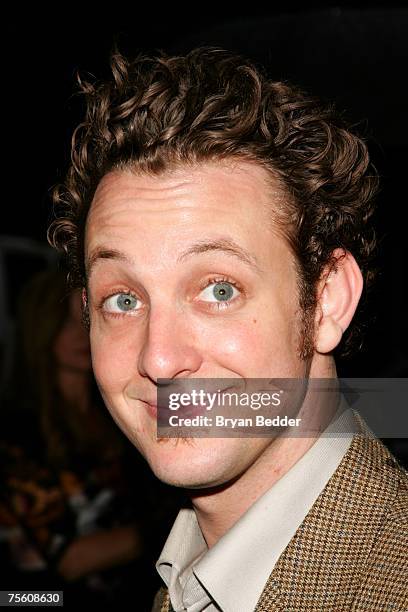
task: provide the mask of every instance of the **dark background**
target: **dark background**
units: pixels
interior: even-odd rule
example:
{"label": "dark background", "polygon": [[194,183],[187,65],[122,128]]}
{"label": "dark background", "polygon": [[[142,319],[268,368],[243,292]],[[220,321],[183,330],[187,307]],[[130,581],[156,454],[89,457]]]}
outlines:
{"label": "dark background", "polygon": [[[267,67],[271,78],[289,80],[335,104],[368,140],[373,160],[382,179],[376,223],[380,239],[378,263],[381,273],[368,315],[372,318],[363,348],[352,358],[338,361],[339,375],[347,377],[406,377],[408,373],[406,288],[407,280],[407,108],[407,60],[408,12],[403,3],[369,2],[306,3],[286,2],[262,9],[247,5],[246,9],[194,3],[182,8],[133,3],[131,7],[120,4],[100,5],[87,12],[83,6],[66,5],[52,9],[11,9],[2,26],[3,53],[1,71],[4,106],[2,128],[3,171],[0,238],[0,354],[3,358],[2,383],[6,381],[13,355],[14,317],[20,291],[31,275],[45,265],[47,253],[40,250],[34,255],[35,245],[46,245],[46,231],[50,218],[52,186],[63,178],[69,159],[71,133],[83,115],[80,100],[74,96],[76,71],[102,77],[109,75],[109,55],[115,40],[123,53],[128,56],[163,49],[171,53],[182,53],[200,45],[216,45],[240,52]],[[407,440],[386,441],[401,461],[407,461]]]}
{"label": "dark background", "polygon": [[[403,298],[407,275],[406,234],[407,210],[406,193],[407,95],[407,10],[397,3],[288,3],[265,9],[224,8],[209,4],[177,8],[157,9],[135,3],[132,8],[110,6],[107,13],[100,8],[86,14],[83,9],[66,6],[64,11],[38,10],[29,14],[15,10],[4,27],[6,50],[3,56],[2,71],[4,108],[2,125],[4,172],[1,234],[30,237],[45,244],[45,234],[50,215],[50,188],[62,177],[68,165],[71,133],[81,117],[82,108],[79,97],[74,96],[76,70],[100,77],[107,75],[109,54],[115,39],[123,53],[130,55],[163,49],[169,52],[184,52],[200,44],[218,45],[240,52],[265,65],[273,78],[289,80],[336,104],[368,139],[373,159],[382,178],[377,225],[381,238],[379,264],[382,270],[371,313],[378,318],[370,326],[364,350],[348,361],[339,363],[339,374],[346,376],[406,376],[408,371],[406,306]],[[14,253],[7,261],[7,296],[5,309],[11,317],[19,288],[36,264]]]}

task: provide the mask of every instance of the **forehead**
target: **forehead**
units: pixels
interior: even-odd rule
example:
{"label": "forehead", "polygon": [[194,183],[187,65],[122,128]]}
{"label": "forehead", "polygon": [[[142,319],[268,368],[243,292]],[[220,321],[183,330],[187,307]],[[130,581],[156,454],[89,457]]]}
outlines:
{"label": "forehead", "polygon": [[159,247],[164,257],[178,243],[185,243],[203,236],[208,237],[227,236],[238,239],[249,250],[262,250],[261,235],[265,237],[265,247],[276,227],[273,221],[274,213],[282,205],[284,194],[280,186],[263,167],[255,163],[234,160],[226,162],[208,162],[192,166],[183,166],[156,176],[136,173],[130,170],[112,171],[101,180],[96,191],[88,214],[85,237],[85,249],[87,258],[94,249],[102,245],[135,252],[143,246],[147,248]]}

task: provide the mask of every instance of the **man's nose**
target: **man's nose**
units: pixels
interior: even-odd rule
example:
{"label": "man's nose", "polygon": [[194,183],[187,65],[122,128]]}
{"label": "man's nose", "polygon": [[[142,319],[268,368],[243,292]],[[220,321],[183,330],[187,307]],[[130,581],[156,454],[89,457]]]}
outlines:
{"label": "man's nose", "polygon": [[171,379],[180,376],[190,376],[199,370],[202,362],[202,358],[198,347],[185,319],[181,313],[168,313],[162,312],[151,313],[145,332],[142,349],[139,354],[138,367],[140,375],[147,376],[156,382],[161,378]]}

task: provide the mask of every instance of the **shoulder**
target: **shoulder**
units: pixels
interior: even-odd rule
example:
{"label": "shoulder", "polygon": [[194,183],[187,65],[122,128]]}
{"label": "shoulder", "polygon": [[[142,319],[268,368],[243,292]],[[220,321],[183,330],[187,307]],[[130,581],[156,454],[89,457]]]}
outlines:
{"label": "shoulder", "polygon": [[360,431],[354,438],[340,464],[276,564],[266,584],[257,609],[266,610],[271,599],[279,603],[282,609],[315,610],[399,610],[408,609],[407,600],[406,576],[408,572],[407,496],[408,486],[408,474],[379,439]]}
{"label": "shoulder", "polygon": [[[378,439],[375,444],[380,447],[374,452],[382,452],[387,470],[384,480],[388,490],[393,491],[393,496],[385,508],[381,521],[366,562],[359,591],[355,601],[353,609],[358,610],[365,610],[374,604],[385,607],[373,609],[384,609],[397,610],[408,609],[408,592],[406,578],[408,574],[408,473],[389,452]],[[383,505],[383,500],[379,497],[376,502],[379,506]]]}
{"label": "shoulder", "polygon": [[354,440],[337,475],[332,481],[335,486],[342,489],[344,502],[343,509],[347,512],[353,532],[349,550],[349,561],[351,566],[354,557],[356,573],[360,575],[355,584],[356,588],[352,610],[399,610],[408,609],[408,595],[406,579],[408,572],[408,473],[382,442],[374,436],[361,431]]}

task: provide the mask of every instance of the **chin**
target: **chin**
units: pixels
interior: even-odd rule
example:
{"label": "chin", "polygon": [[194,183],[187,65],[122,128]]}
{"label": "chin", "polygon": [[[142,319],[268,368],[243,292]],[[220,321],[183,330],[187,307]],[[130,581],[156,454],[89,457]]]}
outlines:
{"label": "chin", "polygon": [[229,474],[225,464],[225,458],[221,457],[217,451],[218,444],[214,449],[213,440],[193,439],[187,438],[163,439],[158,441],[157,452],[151,453],[146,459],[156,477],[167,484],[178,487],[195,489],[206,488],[222,485],[234,477]]}
{"label": "chin", "polygon": [[218,483],[208,482],[208,476],[192,474],[191,472],[187,474],[179,473],[169,473],[167,470],[153,470],[156,477],[162,482],[168,485],[184,489],[199,490],[216,487]]}

